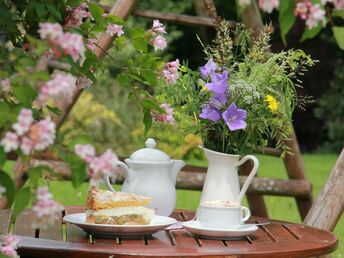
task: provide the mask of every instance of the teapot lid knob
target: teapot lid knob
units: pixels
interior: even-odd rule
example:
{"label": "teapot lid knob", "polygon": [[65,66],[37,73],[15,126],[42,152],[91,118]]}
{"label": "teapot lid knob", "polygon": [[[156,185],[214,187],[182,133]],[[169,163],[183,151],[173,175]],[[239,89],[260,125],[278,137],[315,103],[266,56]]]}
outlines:
{"label": "teapot lid knob", "polygon": [[155,140],[152,138],[148,138],[145,143],[147,149],[148,148],[155,148],[156,144]]}

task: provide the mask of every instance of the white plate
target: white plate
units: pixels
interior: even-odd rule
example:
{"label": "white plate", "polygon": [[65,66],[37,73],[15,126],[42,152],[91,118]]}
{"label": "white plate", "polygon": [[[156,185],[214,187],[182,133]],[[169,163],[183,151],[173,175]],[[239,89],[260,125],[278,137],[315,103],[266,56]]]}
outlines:
{"label": "white plate", "polygon": [[77,213],[75,214],[70,214],[63,217],[64,221],[71,223],[76,225],[82,229],[87,233],[94,234],[106,237],[124,237],[122,236],[128,237],[139,236],[150,235],[171,225],[177,222],[175,219],[169,217],[161,216],[157,216],[157,215],[153,217],[150,224],[146,225],[116,225],[98,224],[86,223],[86,213]]}
{"label": "white plate", "polygon": [[223,229],[217,228],[211,228],[202,226],[200,222],[196,220],[192,221],[187,221],[182,223],[182,224],[186,230],[198,236],[204,238],[217,239],[226,240],[224,239],[242,238],[249,235],[258,230],[258,228],[256,225],[248,224],[236,225],[232,227]]}

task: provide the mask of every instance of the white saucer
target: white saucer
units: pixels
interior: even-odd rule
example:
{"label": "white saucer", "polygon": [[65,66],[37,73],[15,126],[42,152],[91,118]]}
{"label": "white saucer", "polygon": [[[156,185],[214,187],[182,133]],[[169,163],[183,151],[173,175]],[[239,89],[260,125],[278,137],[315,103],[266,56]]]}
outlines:
{"label": "white saucer", "polygon": [[100,236],[107,237],[126,237],[141,236],[150,235],[171,225],[177,222],[175,219],[169,217],[161,216],[154,216],[150,224],[146,225],[114,225],[98,224],[86,223],[86,213],[77,213],[75,214],[70,214],[63,217],[64,221],[71,223],[76,225],[88,233],[93,234]]}
{"label": "white saucer", "polygon": [[249,235],[258,230],[258,228],[256,225],[248,224],[235,225],[231,227],[227,228],[212,228],[203,226],[199,221],[195,220],[193,221],[187,221],[182,223],[182,224],[186,230],[200,237],[205,238],[215,239],[219,239],[223,240],[236,238],[237,239],[242,238]]}

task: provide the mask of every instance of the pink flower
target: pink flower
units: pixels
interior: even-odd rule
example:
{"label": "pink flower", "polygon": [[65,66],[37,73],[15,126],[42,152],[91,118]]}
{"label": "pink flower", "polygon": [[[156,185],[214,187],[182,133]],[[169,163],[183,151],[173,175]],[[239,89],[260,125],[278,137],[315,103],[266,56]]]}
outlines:
{"label": "pink flower", "polygon": [[9,92],[11,88],[11,83],[9,78],[4,78],[6,79],[2,79],[1,82],[2,90],[5,92]]}
{"label": "pink flower", "polygon": [[62,35],[64,36],[59,40],[58,44],[63,50],[65,54],[71,56],[74,62],[84,58],[85,48],[82,36],[76,33],[72,33],[68,32]]}
{"label": "pink flower", "polygon": [[279,7],[279,0],[259,0],[259,2],[258,0],[259,8],[268,13],[272,13],[273,9],[278,9]]}
{"label": "pink flower", "polygon": [[95,51],[97,47],[95,43],[98,41],[94,38],[90,38],[92,39],[87,39],[86,47],[90,50],[90,51],[95,52]]}
{"label": "pink flower", "polygon": [[87,162],[91,162],[92,160],[95,156],[95,148],[90,144],[82,145],[84,144],[76,144],[74,148],[75,153],[82,159],[86,161]]}
{"label": "pink flower", "polygon": [[38,151],[41,151],[45,149],[50,145],[54,143],[55,137],[55,123],[49,118],[45,118],[47,119],[42,120],[31,126],[29,134],[30,139],[34,142],[34,149]]}
{"label": "pink flower", "polygon": [[27,155],[31,155],[30,154],[34,148],[35,144],[33,140],[32,140],[28,137],[22,137],[21,141],[20,148],[23,153],[23,154]]}
{"label": "pink flower", "polygon": [[39,187],[36,192],[36,199],[37,199],[36,203],[33,207],[32,209],[35,214],[36,218],[36,221],[31,225],[35,228],[40,227],[46,228],[48,224],[49,225],[52,225],[58,221],[61,216],[61,211],[62,213],[63,208],[60,204],[53,199],[52,195],[49,191],[47,187]]}
{"label": "pink flower", "polygon": [[162,72],[162,76],[164,77],[168,84],[175,84],[179,76],[178,69],[179,71],[180,64],[178,59],[175,59],[177,60],[165,64],[165,67],[163,71]]}
{"label": "pink flower", "polygon": [[55,41],[59,39],[63,36],[63,30],[61,25],[57,23],[51,23],[47,22],[45,23],[40,23],[39,25],[40,29],[38,30],[41,39],[45,39],[53,41]]}
{"label": "pink flower", "polygon": [[309,9],[309,15],[307,20],[306,21],[306,26],[310,29],[311,29],[318,26],[318,23],[321,22],[325,23],[325,14],[326,14],[325,10],[321,9],[319,4],[315,4],[317,5],[312,5]]}
{"label": "pink flower", "polygon": [[156,20],[153,21],[153,24],[151,30],[153,36],[154,36],[158,33],[165,34],[167,33],[165,30],[164,24],[160,23],[160,21],[156,19]]}
{"label": "pink flower", "polygon": [[167,42],[165,38],[163,36],[159,35],[155,37],[151,42],[151,43],[154,47],[155,50],[162,50],[167,47]]}
{"label": "pink flower", "polygon": [[12,128],[14,129],[18,136],[20,136],[29,131],[29,129],[33,121],[34,121],[32,115],[32,110],[24,108],[22,108],[19,114],[18,118],[17,123],[13,124]]}
{"label": "pink flower", "polygon": [[156,122],[160,122],[173,124],[174,123],[173,110],[170,105],[171,104],[164,103],[159,106],[166,112],[162,114],[161,113],[153,112],[151,113],[154,121]]}
{"label": "pink flower", "polygon": [[306,20],[306,25],[308,29],[311,29],[317,26],[319,22],[321,22],[325,23],[325,16],[326,12],[322,9],[321,9],[319,4],[315,4],[315,5],[309,0],[305,0],[302,2],[298,2],[294,11],[294,14],[304,20]]}
{"label": "pink flower", "polygon": [[76,89],[76,78],[69,74],[65,75],[60,73],[55,73],[50,81],[46,82],[40,90],[39,97],[38,95],[38,100],[42,105],[50,99],[54,99],[57,102],[61,101],[61,99],[62,99],[70,103],[72,100],[73,94]]}
{"label": "pink flower", "polygon": [[2,254],[8,256],[12,258],[16,258],[19,257],[16,251],[18,243],[20,242],[20,238],[19,237],[8,234],[6,235],[5,235],[0,243],[0,254]]}
{"label": "pink flower", "polygon": [[83,19],[86,18],[92,18],[92,16],[90,12],[88,10],[88,5],[85,3],[83,3],[79,6],[70,10],[68,15],[65,20],[65,25],[63,25],[67,28],[76,27],[81,27],[79,26],[83,23]]}
{"label": "pink flower", "polygon": [[113,24],[109,24],[107,27],[106,33],[110,36],[113,37],[115,35],[119,37],[123,34],[124,34],[123,29],[122,30],[123,26],[121,25]]}
{"label": "pink flower", "polygon": [[19,139],[17,135],[15,133],[11,132],[6,132],[5,137],[0,141],[0,145],[4,147],[4,151],[7,153],[13,150],[14,150],[18,149],[19,145]]}

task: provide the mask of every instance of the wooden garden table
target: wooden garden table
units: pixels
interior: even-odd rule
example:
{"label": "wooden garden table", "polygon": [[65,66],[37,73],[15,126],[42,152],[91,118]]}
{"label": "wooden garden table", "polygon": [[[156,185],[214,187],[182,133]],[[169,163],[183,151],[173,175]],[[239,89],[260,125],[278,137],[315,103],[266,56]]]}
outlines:
{"label": "wooden garden table", "polygon": [[[21,237],[18,251],[21,257],[79,257],[127,257],[144,256],[171,257],[175,256],[182,257],[194,256],[199,257],[211,256],[222,257],[311,257],[331,253],[336,249],[338,242],[337,238],[330,232],[299,224],[260,218],[252,218],[251,222],[271,222],[267,225],[260,226],[258,231],[242,240],[212,240],[200,239],[183,229],[177,229],[161,231],[152,235],[152,237],[144,237],[140,239],[122,239],[114,237],[113,239],[99,239],[85,233],[77,227],[68,223],[64,224],[62,220],[49,228],[36,230],[30,228],[33,217],[31,210],[25,210],[17,219],[13,229],[14,234]],[[0,232],[5,233],[9,227],[9,218],[10,214],[8,210],[1,210],[0,215]],[[194,212],[182,210],[175,210],[171,216],[180,221],[185,221],[193,218]],[[83,207],[66,207],[63,213],[68,214],[82,212]]]}

